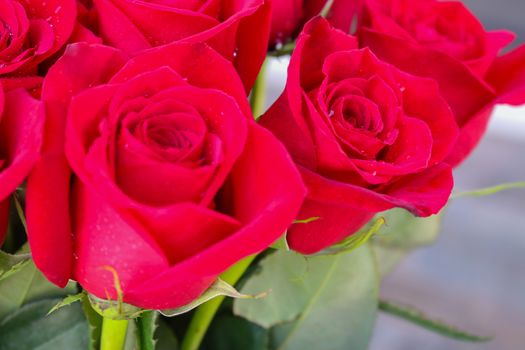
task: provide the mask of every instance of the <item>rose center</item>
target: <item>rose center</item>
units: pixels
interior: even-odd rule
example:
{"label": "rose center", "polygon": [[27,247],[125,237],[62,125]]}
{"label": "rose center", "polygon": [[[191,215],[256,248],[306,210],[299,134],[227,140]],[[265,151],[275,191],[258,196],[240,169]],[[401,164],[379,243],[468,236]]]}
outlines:
{"label": "rose center", "polygon": [[383,124],[381,118],[380,112],[373,102],[361,96],[346,96],[337,103],[334,110],[336,117],[345,123],[348,127],[372,133],[378,133],[381,129]]}
{"label": "rose center", "polygon": [[179,149],[184,149],[192,147],[192,135],[185,130],[175,129],[163,126],[148,126],[147,135],[148,140],[153,144],[163,149],[168,149],[172,148]]}
{"label": "rose center", "polygon": [[2,21],[0,21],[0,50],[7,48],[10,44],[13,38],[13,34],[11,29],[8,24]]}

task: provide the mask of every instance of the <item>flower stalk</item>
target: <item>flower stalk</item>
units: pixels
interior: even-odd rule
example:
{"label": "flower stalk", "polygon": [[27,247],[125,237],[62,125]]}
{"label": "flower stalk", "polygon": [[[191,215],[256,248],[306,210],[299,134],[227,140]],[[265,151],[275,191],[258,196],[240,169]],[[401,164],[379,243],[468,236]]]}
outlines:
{"label": "flower stalk", "polygon": [[103,319],[100,350],[120,350],[124,349],[125,341],[129,320],[116,320],[105,317]]}
{"label": "flower stalk", "polygon": [[264,62],[261,68],[258,76],[252,90],[250,97],[250,104],[254,118],[257,120],[265,111],[266,93],[266,72],[268,64],[268,57]]}
{"label": "flower stalk", "polygon": [[[223,301],[225,297],[221,296],[222,297],[217,297],[205,303],[198,307],[191,321],[182,343],[181,350],[198,350],[211,323],[216,313]],[[252,255],[240,261],[220,276],[223,280],[231,285],[235,285],[248,268],[253,260],[255,259],[256,255]]]}

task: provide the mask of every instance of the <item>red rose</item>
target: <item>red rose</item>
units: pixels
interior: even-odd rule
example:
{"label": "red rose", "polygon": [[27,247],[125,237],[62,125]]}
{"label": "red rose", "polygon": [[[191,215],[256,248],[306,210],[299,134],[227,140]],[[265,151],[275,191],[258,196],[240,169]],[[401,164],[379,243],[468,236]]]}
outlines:
{"label": "red rose", "polygon": [[[129,60],[121,50],[99,45],[75,44],[68,47],[65,54],[50,70],[44,82],[42,97],[47,107],[48,123],[45,136],[49,144],[28,182],[27,195],[27,217],[31,248],[36,265],[55,283],[64,285],[71,276],[90,292],[102,298],[113,289],[113,276],[102,267],[110,266],[116,269],[124,292],[124,301],[141,307],[157,309],[181,306],[195,298],[207,288],[219,274],[241,258],[261,251],[277,239],[296,216],[304,195],[304,190],[298,173],[285,150],[271,134],[253,121],[241,82],[231,64],[205,44],[176,43],[149,50]],[[66,151],[74,176],[70,186],[66,159],[60,154],[67,112]]]}
{"label": "red rose", "polygon": [[438,212],[445,205],[453,185],[450,165],[442,163],[457,138],[457,126],[447,104],[440,96],[435,81],[410,75],[377,59],[369,49],[358,50],[355,38],[333,28],[323,18],[316,18],[307,24],[298,41],[290,63],[286,88],[279,99],[261,119],[261,124],[271,130],[285,145],[298,165],[309,192],[298,219],[320,218],[307,224],[301,223],[293,225],[288,232],[288,242],[292,248],[302,253],[314,253],[339,241],[355,232],[378,212],[395,207],[404,207],[419,216],[427,216]]}
{"label": "red rose", "polygon": [[[319,15],[327,4],[327,0],[272,0],[272,17],[270,41],[270,47],[280,44],[286,43],[300,31],[301,26],[313,17]],[[331,24],[347,33],[350,33],[352,23],[363,0],[334,0],[331,5],[330,9],[326,15]]]}
{"label": "red rose", "polygon": [[55,0],[42,1],[30,0],[23,1],[17,0],[0,0],[0,80],[12,79],[3,83],[10,86],[29,85],[35,85],[31,82],[23,82],[28,79],[20,76],[36,75],[38,64],[56,52],[67,42],[74,28],[76,17],[76,2],[72,0],[59,1]]}
{"label": "red rose", "polygon": [[5,91],[0,84],[0,246],[3,241],[6,229],[10,194],[23,182],[37,158],[41,146],[44,116],[43,109],[40,102],[32,98],[24,89]]}
{"label": "red rose", "polygon": [[265,56],[270,28],[270,5],[263,0],[247,0],[235,1],[217,0],[213,1],[199,0],[166,1],[156,0],[137,1],[131,0],[93,0],[99,19],[99,31],[106,44],[119,48],[129,53],[135,53],[142,50],[176,41],[195,42],[206,42],[234,64],[245,85],[246,91],[249,91],[255,80]]}
{"label": "red rose", "polygon": [[412,74],[434,78],[439,84],[441,93],[452,108],[460,128],[460,136],[447,161],[454,165],[460,163],[475,147],[484,133],[494,105],[498,103],[521,104],[525,102],[525,48],[521,48],[502,56],[498,56],[501,50],[511,42],[514,35],[507,31],[486,31],[480,22],[461,2],[426,0],[366,0],[360,20],[358,34],[361,47],[369,47],[381,58]]}
{"label": "red rose", "polygon": [[303,0],[273,0],[271,4],[271,10],[272,18],[271,22],[270,45],[272,47],[276,45],[286,43],[292,35],[296,32],[301,20],[303,17]]}

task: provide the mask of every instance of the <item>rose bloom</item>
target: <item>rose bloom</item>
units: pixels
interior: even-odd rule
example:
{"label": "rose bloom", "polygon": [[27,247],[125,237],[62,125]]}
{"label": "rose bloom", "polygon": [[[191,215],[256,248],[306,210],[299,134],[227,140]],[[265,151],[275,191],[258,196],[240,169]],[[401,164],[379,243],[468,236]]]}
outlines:
{"label": "rose bloom", "polygon": [[126,0],[92,0],[99,19],[98,31],[105,43],[130,53],[135,53],[142,50],[176,41],[195,42],[206,42],[234,64],[245,85],[246,91],[249,91],[265,58],[270,27],[270,5],[263,0],[243,0],[239,1],[217,0],[148,0],[144,1]]}
{"label": "rose bloom", "polygon": [[513,40],[514,35],[507,31],[486,31],[480,21],[459,1],[411,0],[364,0],[365,4],[359,20],[358,36],[361,47],[370,47],[378,57],[412,74],[433,78],[439,83],[440,91],[453,110],[456,120],[460,127],[460,136],[454,150],[448,158],[449,163],[456,165],[466,158],[478,143],[485,131],[494,106],[498,103],[507,103],[517,105],[525,103],[525,46],[500,56],[501,51]]}
{"label": "rose bloom", "polygon": [[449,107],[439,94],[437,85],[433,80],[412,76],[380,60],[368,49],[358,49],[356,39],[334,28],[323,18],[315,18],[307,24],[299,38],[289,66],[286,88],[278,100],[261,119],[261,124],[273,132],[286,146],[300,170],[308,189],[308,194],[298,219],[319,218],[308,223],[297,223],[288,230],[287,240],[291,248],[305,254],[314,253],[339,241],[355,232],[378,212],[395,207],[404,207],[420,217],[437,213],[446,203],[453,185],[451,167],[443,162],[456,140],[458,129]]}
{"label": "rose bloom", "polygon": [[0,0],[0,78],[6,86],[34,86],[37,79],[29,76],[37,75],[38,64],[59,50],[66,43],[73,31],[76,20],[76,2],[72,0],[55,0],[43,1],[29,0],[25,1],[13,0]]}
{"label": "rose bloom", "polygon": [[[242,84],[230,62],[204,44],[174,43],[149,50],[130,59],[121,50],[101,45],[73,44],[50,70],[44,82],[42,98],[47,108],[46,143],[42,157],[29,178],[27,190],[27,215],[29,238],[35,263],[52,282],[63,286],[72,277],[92,294],[105,299],[107,290],[115,297],[113,275],[103,267],[110,266],[116,270],[123,290],[125,302],[148,309],[159,309],[177,307],[188,303],[200,295],[225,270],[240,259],[263,250],[279,238],[296,215],[305,194],[300,176],[283,146],[266,130],[254,122]],[[68,162],[73,170],[72,181],[68,166]]]}
{"label": "rose bloom", "polygon": [[0,246],[3,242],[7,226],[9,202],[9,197],[24,180],[37,159],[41,144],[44,118],[44,111],[41,103],[30,96],[28,92],[22,89],[7,91],[0,85]]}

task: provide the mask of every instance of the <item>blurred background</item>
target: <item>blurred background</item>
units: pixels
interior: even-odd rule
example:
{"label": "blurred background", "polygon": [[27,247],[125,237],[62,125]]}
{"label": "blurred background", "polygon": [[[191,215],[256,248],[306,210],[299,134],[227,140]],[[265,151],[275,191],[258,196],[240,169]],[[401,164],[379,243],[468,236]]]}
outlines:
{"label": "blurred background", "polygon": [[[381,292],[384,298],[416,306],[427,314],[475,333],[495,337],[491,342],[479,344],[465,343],[447,339],[390,316],[380,315],[370,350],[514,350],[525,349],[525,190],[511,190],[488,197],[472,198],[459,198],[450,203],[444,218],[441,236],[433,246],[421,249],[412,254],[384,281]],[[456,191],[480,188],[513,181],[525,181],[525,107],[515,108],[501,106],[495,112],[486,138],[474,153],[456,172]],[[465,4],[477,14],[488,29],[508,28],[519,35],[514,45],[525,42],[525,0],[464,0]]]}
{"label": "blurred background", "polygon": [[[414,306],[430,316],[476,334],[495,337],[492,341],[485,343],[465,343],[445,338],[388,315],[380,315],[370,350],[518,350],[525,349],[525,189],[503,191],[490,197],[459,198],[451,202],[445,213],[441,235],[435,244],[412,253],[383,283],[381,295],[386,299]],[[460,191],[482,188],[509,182],[525,181],[525,107],[499,106],[495,111],[486,137],[469,159],[457,169],[455,176],[456,185],[455,190]],[[488,29],[508,28],[518,35],[513,47],[525,42],[525,0],[464,0],[465,4],[478,16]],[[281,58],[270,61],[268,103],[277,98],[284,84],[287,59]]]}

